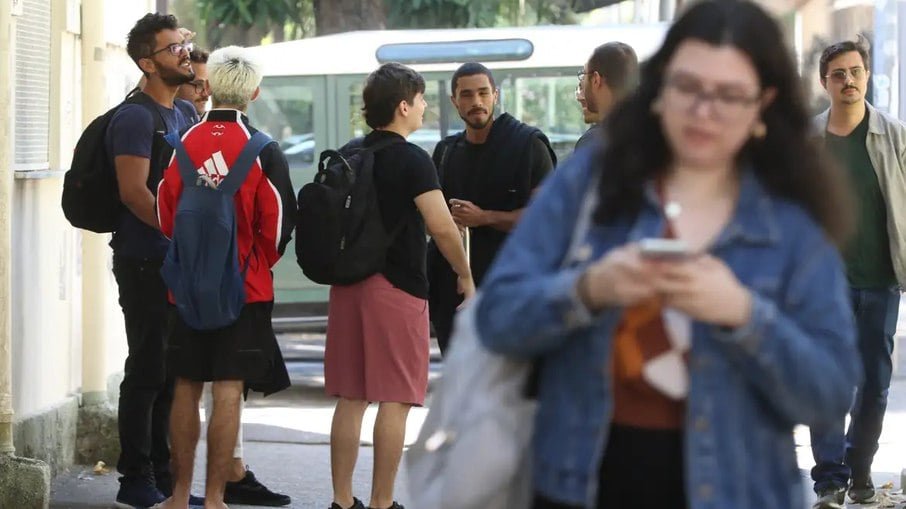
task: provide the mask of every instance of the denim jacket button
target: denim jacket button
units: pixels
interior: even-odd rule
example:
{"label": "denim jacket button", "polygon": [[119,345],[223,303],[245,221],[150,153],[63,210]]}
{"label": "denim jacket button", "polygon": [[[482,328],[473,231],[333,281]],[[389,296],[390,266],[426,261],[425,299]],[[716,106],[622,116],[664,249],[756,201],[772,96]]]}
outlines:
{"label": "denim jacket button", "polygon": [[570,310],[565,314],[564,319],[565,326],[568,328],[572,328],[578,325],[579,319],[578,314],[574,310]]}
{"label": "denim jacket button", "polygon": [[695,430],[701,432],[707,431],[709,428],[709,422],[704,416],[699,416],[695,421],[694,426]]}
{"label": "denim jacket button", "polygon": [[708,484],[701,484],[698,489],[698,494],[700,499],[705,500],[709,500],[713,495],[714,491],[712,485]]}

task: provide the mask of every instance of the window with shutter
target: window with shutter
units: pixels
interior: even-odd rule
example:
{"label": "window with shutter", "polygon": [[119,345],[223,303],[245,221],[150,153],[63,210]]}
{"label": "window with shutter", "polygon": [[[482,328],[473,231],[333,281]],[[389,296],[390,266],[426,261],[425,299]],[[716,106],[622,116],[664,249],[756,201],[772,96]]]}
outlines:
{"label": "window with shutter", "polygon": [[51,0],[19,0],[22,5],[22,15],[17,18],[15,38],[15,75],[14,94],[15,98],[14,151],[13,162],[16,170],[47,169],[49,164],[50,106],[51,27]]}

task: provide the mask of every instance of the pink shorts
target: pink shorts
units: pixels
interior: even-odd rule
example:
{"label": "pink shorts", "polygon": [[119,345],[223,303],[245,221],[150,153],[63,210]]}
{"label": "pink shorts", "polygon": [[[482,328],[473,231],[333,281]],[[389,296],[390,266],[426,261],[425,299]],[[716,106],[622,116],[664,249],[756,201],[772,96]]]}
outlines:
{"label": "pink shorts", "polygon": [[423,405],[427,389],[429,358],[429,325],[427,301],[411,295],[395,287],[380,273],[353,285],[331,287],[330,291],[325,359],[325,387],[327,394],[347,399],[377,402],[390,402]]}

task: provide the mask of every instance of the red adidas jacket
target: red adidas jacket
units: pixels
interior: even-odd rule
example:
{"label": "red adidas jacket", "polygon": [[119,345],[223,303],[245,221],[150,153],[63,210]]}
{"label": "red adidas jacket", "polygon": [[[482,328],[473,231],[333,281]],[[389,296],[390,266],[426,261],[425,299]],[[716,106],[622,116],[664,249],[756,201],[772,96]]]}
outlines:
{"label": "red adidas jacket", "polygon": [[[262,150],[242,186],[235,196],[238,246],[240,267],[244,267],[248,258],[248,267],[245,278],[246,302],[265,302],[274,300],[274,290],[271,270],[282,255],[290,239],[294,225],[296,202],[286,159],[276,143],[270,143]],[[248,140],[257,131],[249,125],[247,117],[237,110],[217,109],[206,113],[199,123],[187,129],[181,139],[191,160],[200,174],[205,174],[217,182],[227,174]],[[176,210],[182,192],[183,184],[175,157],[171,157],[158,188],[157,209],[161,230],[168,238],[172,237]]]}

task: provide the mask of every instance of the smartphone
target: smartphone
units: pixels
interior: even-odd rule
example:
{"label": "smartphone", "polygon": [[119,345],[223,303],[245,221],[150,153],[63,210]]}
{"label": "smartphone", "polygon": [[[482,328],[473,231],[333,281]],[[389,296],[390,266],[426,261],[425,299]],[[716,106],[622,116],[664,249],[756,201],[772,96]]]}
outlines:
{"label": "smartphone", "polygon": [[639,241],[640,253],[643,258],[651,260],[666,261],[681,260],[686,258],[689,254],[688,245],[683,241],[678,239],[660,238],[646,238]]}

